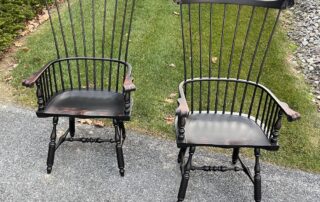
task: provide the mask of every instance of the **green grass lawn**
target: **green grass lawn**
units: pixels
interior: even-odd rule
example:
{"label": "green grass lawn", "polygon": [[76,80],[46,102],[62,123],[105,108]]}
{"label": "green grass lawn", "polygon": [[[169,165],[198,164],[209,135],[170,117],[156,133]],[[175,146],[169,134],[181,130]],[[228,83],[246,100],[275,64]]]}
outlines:
{"label": "green grass lawn", "polygon": [[[134,107],[131,122],[127,124],[128,128],[145,131],[149,134],[153,134],[174,139],[173,125],[167,122],[167,117],[174,117],[177,96],[172,103],[165,100],[173,93],[177,93],[177,86],[183,79],[183,67],[180,25],[180,17],[173,12],[179,12],[179,7],[170,0],[162,1],[156,1],[138,0],[137,2],[130,47],[129,61],[133,67],[133,73],[137,90],[134,94]],[[295,74],[286,61],[287,56],[294,51],[294,46],[289,43],[284,32],[280,30],[276,34],[269,56],[271,62],[267,63],[265,71],[266,78],[262,81],[280,98],[302,114],[302,120],[292,123],[288,123],[284,119],[279,142],[281,146],[279,152],[265,152],[264,158],[271,162],[286,166],[312,171],[320,172],[320,148],[319,144],[320,124],[320,117],[311,101],[312,97],[307,86],[301,76]],[[17,57],[20,65],[13,71],[14,79],[11,84],[18,89],[17,99],[27,105],[36,106],[36,101],[34,89],[27,89],[21,86],[21,81],[37,70],[44,64],[54,58],[55,54],[49,23],[44,23],[38,31],[27,37],[25,45],[28,49],[18,52]],[[175,68],[169,65],[175,63]],[[65,18],[69,16],[61,14]],[[244,27],[240,31],[244,32]]]}

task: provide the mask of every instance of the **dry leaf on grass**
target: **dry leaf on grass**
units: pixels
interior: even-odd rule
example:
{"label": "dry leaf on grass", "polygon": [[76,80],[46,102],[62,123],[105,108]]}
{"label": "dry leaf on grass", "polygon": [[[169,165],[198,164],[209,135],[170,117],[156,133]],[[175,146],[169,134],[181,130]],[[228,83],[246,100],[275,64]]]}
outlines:
{"label": "dry leaf on grass", "polygon": [[92,124],[92,120],[88,119],[79,119],[78,121],[80,124],[84,124],[91,125]]}
{"label": "dry leaf on grass", "polygon": [[169,67],[174,68],[176,67],[176,65],[172,63],[168,65]]}
{"label": "dry leaf on grass", "polygon": [[5,82],[10,82],[13,78],[13,77],[9,75],[10,76],[7,76],[4,78]]}
{"label": "dry leaf on grass", "polygon": [[103,121],[95,120],[93,121],[93,125],[100,128],[104,127],[104,125]]}
{"label": "dry leaf on grass", "polygon": [[181,15],[180,14],[179,12],[175,11],[172,13],[177,16]]}
{"label": "dry leaf on grass", "polygon": [[28,24],[26,28],[28,32],[29,33],[34,31],[34,26],[32,24]]}
{"label": "dry leaf on grass", "polygon": [[28,47],[24,47],[22,49],[24,52],[28,52],[30,49]]}
{"label": "dry leaf on grass", "polygon": [[48,11],[45,9],[43,10],[43,14],[38,16],[39,23],[41,24],[47,20],[49,19]]}
{"label": "dry leaf on grass", "polygon": [[27,30],[23,31],[20,33],[20,36],[25,36],[30,32]]}
{"label": "dry leaf on grass", "polygon": [[[42,14],[38,15],[37,17],[30,21],[28,21],[24,31],[23,30],[20,34],[21,36],[25,36],[31,32],[34,32],[37,27],[39,27],[39,25],[43,23],[49,19],[49,15],[47,10],[45,9],[43,9]],[[22,46],[18,46],[16,47],[20,47]]]}
{"label": "dry leaf on grass", "polygon": [[98,120],[84,119],[80,119],[76,122],[79,122],[81,124],[92,125],[100,128],[105,126],[105,123],[104,125],[103,121]]}
{"label": "dry leaf on grass", "polygon": [[172,93],[168,96],[171,98],[175,98],[177,95],[177,93]]}
{"label": "dry leaf on grass", "polygon": [[14,46],[19,47],[21,47],[23,44],[22,43],[17,41],[18,42],[14,42]]}
{"label": "dry leaf on grass", "polygon": [[14,68],[18,67],[19,64],[13,64],[15,63],[9,65],[10,70],[14,69]]}
{"label": "dry leaf on grass", "polygon": [[166,124],[169,124],[170,125],[174,123],[174,117],[170,115],[166,117],[165,118]]}
{"label": "dry leaf on grass", "polygon": [[218,58],[217,57],[213,57],[212,56],[211,61],[213,64],[217,63]]}
{"label": "dry leaf on grass", "polygon": [[170,104],[174,102],[174,100],[170,98],[166,98],[165,101],[166,103],[170,103]]}

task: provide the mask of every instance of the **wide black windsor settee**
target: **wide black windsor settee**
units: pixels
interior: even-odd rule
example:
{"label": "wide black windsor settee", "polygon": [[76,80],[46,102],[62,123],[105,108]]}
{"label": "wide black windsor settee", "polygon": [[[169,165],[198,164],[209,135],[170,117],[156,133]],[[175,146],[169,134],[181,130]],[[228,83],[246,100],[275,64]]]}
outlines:
{"label": "wide black windsor settee", "polygon": [[[131,92],[135,90],[131,74],[131,65],[127,63],[132,21],[135,4],[135,0],[67,0],[63,3],[53,0],[51,4],[45,1],[52,33],[54,46],[57,58],[46,65],[28,79],[23,81],[23,86],[30,87],[36,85],[36,92],[38,109],[36,113],[38,117],[53,117],[53,128],[50,139],[47,163],[47,172],[51,173],[56,150],[65,141],[75,141],[95,143],[109,142],[116,143],[116,150],[118,166],[122,177],[124,173],[124,162],[122,146],[126,136],[124,121],[129,121],[132,107]],[[105,118],[113,120],[115,135],[114,139],[75,137],[75,118]],[[57,126],[59,117],[69,117],[69,129],[57,140]]]}
{"label": "wide black windsor settee", "polygon": [[[293,0],[273,0],[269,1],[259,0],[175,0],[180,6],[181,27],[184,68],[184,80],[179,87],[178,107],[176,111],[176,137],[177,145],[180,150],[178,157],[180,165],[182,178],[178,195],[178,201],[184,201],[191,171],[197,170],[210,171],[243,171],[250,179],[254,186],[254,201],[261,201],[261,181],[259,157],[261,149],[274,151],[279,149],[278,142],[282,116],[285,115],[289,121],[297,120],[301,115],[289,108],[287,104],[277,99],[271,91],[261,84],[262,77],[267,75],[269,69],[273,68],[272,58],[267,59],[268,51],[277,47],[270,46],[282,10],[293,5]],[[232,160],[232,166],[197,166],[191,163],[197,146],[206,146],[233,149]],[[253,148],[255,157],[254,176],[252,176],[249,169],[239,157],[240,148]],[[189,157],[184,157],[188,149]],[[239,159],[240,167],[235,164]]]}

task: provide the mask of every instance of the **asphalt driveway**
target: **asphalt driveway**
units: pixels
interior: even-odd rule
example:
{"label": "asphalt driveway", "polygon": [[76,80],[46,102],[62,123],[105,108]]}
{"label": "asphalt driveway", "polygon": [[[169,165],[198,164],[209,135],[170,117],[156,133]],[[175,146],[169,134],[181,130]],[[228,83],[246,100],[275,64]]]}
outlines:
{"label": "asphalt driveway", "polygon": [[[164,140],[128,130],[127,139],[124,145],[124,153],[126,165],[126,176],[121,178],[118,171],[114,145],[106,143],[100,144],[64,143],[56,153],[55,163],[51,175],[46,174],[46,164],[47,150],[52,119],[38,119],[33,111],[12,106],[0,105],[0,201],[132,201],[136,202],[153,201],[164,201],[172,202],[176,200],[180,179],[180,174],[176,161],[177,149],[174,141]],[[286,169],[262,162],[263,201],[320,201],[320,175],[308,173],[297,170]],[[247,177],[242,173],[229,172],[225,173],[208,173],[199,171],[192,172],[187,194],[185,201],[253,201],[253,186]],[[222,154],[207,153],[202,150],[197,150],[195,157],[197,164],[221,165],[230,161],[230,157]],[[112,128],[97,128],[85,125],[76,125],[76,136],[112,137],[113,132]],[[59,132],[67,128],[66,120],[59,122]],[[243,159],[252,167],[254,161]]]}

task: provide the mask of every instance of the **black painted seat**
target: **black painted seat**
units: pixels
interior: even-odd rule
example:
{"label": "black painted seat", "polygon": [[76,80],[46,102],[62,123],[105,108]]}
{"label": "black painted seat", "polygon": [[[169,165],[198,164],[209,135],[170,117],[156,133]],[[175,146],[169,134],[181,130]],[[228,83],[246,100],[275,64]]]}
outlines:
{"label": "black painted seat", "polygon": [[66,91],[59,94],[55,95],[47,105],[44,111],[37,114],[40,116],[62,116],[93,117],[98,117],[105,118],[116,117],[120,119],[129,119],[129,115],[125,115],[125,108],[124,95],[121,93],[110,92],[106,91],[88,90],[73,90],[71,91]]}
{"label": "black painted seat", "polygon": [[264,148],[271,147],[270,142],[264,133],[258,125],[252,120],[242,116],[237,115],[223,114],[206,113],[204,114],[192,114],[186,119],[185,132],[185,138],[181,143],[186,145],[209,146],[215,146],[227,148],[242,147],[257,147]]}

